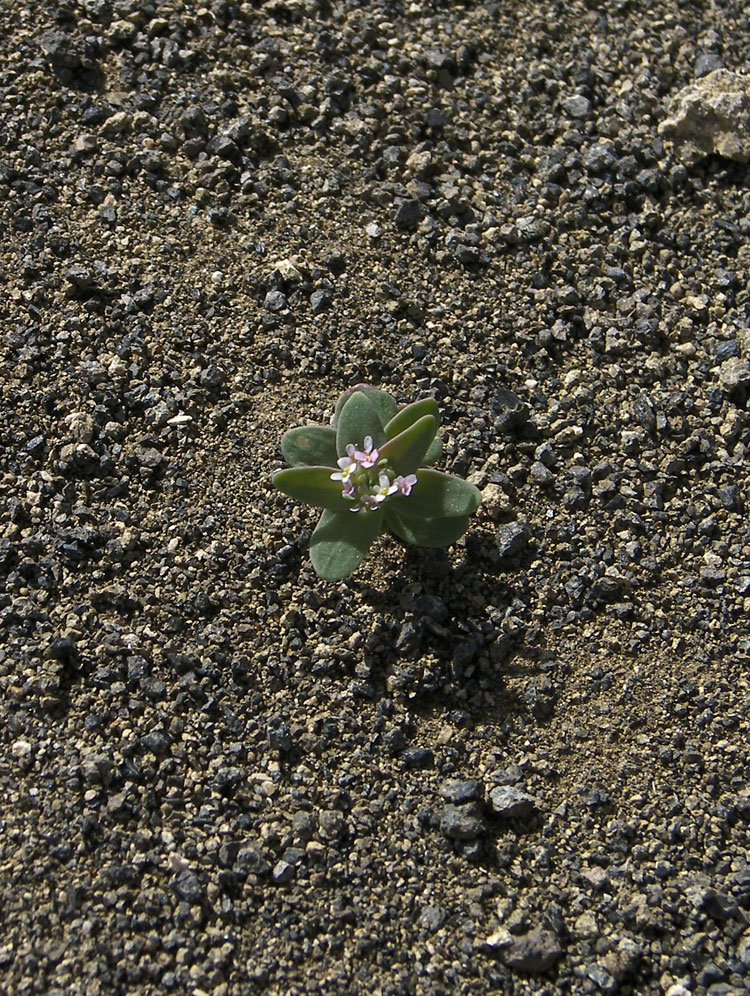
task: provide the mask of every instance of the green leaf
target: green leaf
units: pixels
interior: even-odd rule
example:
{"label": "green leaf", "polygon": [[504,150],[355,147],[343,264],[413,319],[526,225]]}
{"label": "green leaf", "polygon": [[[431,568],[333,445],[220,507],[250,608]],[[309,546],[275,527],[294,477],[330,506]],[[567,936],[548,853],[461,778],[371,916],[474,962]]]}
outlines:
{"label": "green leaf", "polygon": [[348,512],[325,511],[311,537],[310,546],[311,561],[316,572],[322,579],[333,581],[342,579],[353,573],[366,556],[372,543],[383,529],[383,510],[379,509],[374,511]]}
{"label": "green leaf", "polygon": [[422,547],[440,547],[450,545],[458,540],[468,528],[469,516],[426,518],[416,518],[402,514],[391,507],[385,509],[385,519],[387,527],[401,539],[410,544]]}
{"label": "green leaf", "polygon": [[441,457],[443,447],[441,438],[437,436],[430,445],[423,459],[423,466],[430,467],[434,465]]}
{"label": "green leaf", "polygon": [[371,402],[377,411],[381,424],[384,425],[395,416],[398,410],[398,406],[395,400],[385,392],[365,384],[359,384],[345,392],[340,396],[337,402],[334,417],[334,425],[338,425],[338,419],[345,403],[354,392],[363,393]]}
{"label": "green leaf", "polygon": [[380,447],[380,459],[387,459],[397,474],[407,475],[417,470],[423,458],[435,435],[437,428],[437,422],[433,414],[429,414],[424,416]]}
{"label": "green leaf", "polygon": [[398,410],[397,402],[386,392],[370,387],[363,391],[375,408],[377,412],[382,426],[392,419]]}
{"label": "green leaf", "polygon": [[293,467],[304,466],[328,466],[337,467],[336,432],[332,427],[317,425],[309,425],[291,429],[283,436],[281,444],[282,452],[289,465]]}
{"label": "green leaf", "polygon": [[440,419],[438,405],[432,398],[426,398],[413,403],[400,410],[385,426],[385,435],[389,440],[400,434],[426,415],[433,415],[436,421],[436,432]]}
{"label": "green leaf", "polygon": [[394,496],[389,502],[395,510],[411,517],[420,518],[468,516],[477,510],[481,500],[481,495],[477,488],[458,477],[422,467],[417,474],[418,479],[409,496]]}
{"label": "green leaf", "polygon": [[271,480],[276,488],[288,496],[313,506],[334,511],[347,511],[351,514],[352,501],[343,497],[341,483],[330,479],[331,467],[296,467],[275,472]]}
{"label": "green leaf", "polygon": [[352,444],[361,449],[366,436],[371,436],[376,448],[385,442],[385,436],[379,416],[371,400],[361,391],[357,391],[350,396],[341,410],[336,429],[336,448],[339,456],[345,455],[347,445]]}

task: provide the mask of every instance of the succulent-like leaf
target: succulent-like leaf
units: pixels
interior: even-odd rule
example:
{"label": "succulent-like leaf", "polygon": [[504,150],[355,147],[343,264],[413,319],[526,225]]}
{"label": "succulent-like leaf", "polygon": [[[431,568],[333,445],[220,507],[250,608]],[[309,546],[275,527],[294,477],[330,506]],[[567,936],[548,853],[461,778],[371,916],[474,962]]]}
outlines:
{"label": "succulent-like leaf", "polygon": [[342,408],[351,395],[355,392],[363,393],[371,402],[378,413],[379,419],[383,426],[394,417],[398,410],[398,406],[395,400],[385,392],[365,384],[359,384],[345,392],[338,399],[335,410],[333,425],[337,425]]}
{"label": "succulent-like leaf", "polygon": [[383,512],[381,508],[373,511],[362,511],[358,513],[325,511],[311,537],[310,546],[311,561],[317,574],[325,580],[333,581],[342,579],[352,574],[366,556],[372,543],[383,529]]}
{"label": "succulent-like leaf", "polygon": [[423,547],[440,547],[452,544],[464,534],[469,525],[469,516],[426,518],[416,518],[397,512],[392,506],[385,509],[385,520],[387,527],[401,539],[410,544]]}
{"label": "succulent-like leaf", "polygon": [[271,479],[274,486],[288,496],[310,505],[324,509],[351,513],[352,501],[343,497],[341,483],[330,479],[331,467],[296,467],[277,471]]}
{"label": "succulent-like leaf", "polygon": [[423,459],[423,466],[430,467],[434,465],[438,461],[442,454],[442,439],[437,435],[430,445]]}
{"label": "succulent-like leaf", "polygon": [[414,518],[456,517],[469,515],[476,511],[481,501],[481,495],[477,488],[458,477],[422,467],[417,474],[418,480],[408,497],[397,496],[389,500],[392,506],[397,511]]}
{"label": "succulent-like leaf", "polygon": [[426,414],[380,447],[380,459],[386,459],[397,474],[407,475],[416,471],[424,457],[435,435],[437,428],[437,422],[433,414]]}
{"label": "succulent-like leaf", "polygon": [[345,455],[347,445],[352,444],[361,448],[366,436],[371,436],[376,448],[386,441],[379,415],[371,400],[362,391],[356,391],[348,399],[341,410],[336,427],[336,448],[339,456]]}
{"label": "succulent-like leaf", "polygon": [[433,415],[436,421],[436,432],[440,420],[438,404],[431,398],[425,398],[402,408],[385,426],[385,435],[389,440],[403,432],[420,419],[427,415]]}
{"label": "succulent-like leaf", "polygon": [[291,429],[282,437],[281,448],[285,458],[291,467],[306,466],[326,466],[335,467],[337,463],[336,438],[336,432],[332,427],[317,425],[308,425]]}

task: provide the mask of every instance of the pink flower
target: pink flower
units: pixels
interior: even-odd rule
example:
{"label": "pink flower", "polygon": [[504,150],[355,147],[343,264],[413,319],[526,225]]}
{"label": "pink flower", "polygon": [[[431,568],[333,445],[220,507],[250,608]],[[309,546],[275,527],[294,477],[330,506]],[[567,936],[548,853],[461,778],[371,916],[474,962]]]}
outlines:
{"label": "pink flower", "polygon": [[379,453],[378,449],[374,448],[373,440],[371,436],[364,437],[364,451],[354,450],[354,457],[364,469],[369,469],[377,464],[379,457]]}
{"label": "pink flower", "polygon": [[404,496],[409,496],[413,487],[417,482],[417,476],[414,474],[410,474],[405,477],[400,475],[395,478],[393,482],[393,492],[397,491]]}

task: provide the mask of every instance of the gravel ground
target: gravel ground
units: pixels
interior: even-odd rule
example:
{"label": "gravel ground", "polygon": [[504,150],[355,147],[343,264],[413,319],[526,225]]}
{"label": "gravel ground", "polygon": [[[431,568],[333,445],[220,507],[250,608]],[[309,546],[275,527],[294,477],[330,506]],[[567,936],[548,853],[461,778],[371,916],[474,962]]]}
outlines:
{"label": "gravel ground", "polygon": [[[750,262],[749,111],[728,114],[729,135],[689,154],[667,122],[684,87],[724,86],[750,63],[750,24],[744,3],[622,2],[395,3],[97,0],[4,4],[0,31],[1,341],[0,852],[2,992],[20,994],[368,994],[372,996],[599,993],[729,996],[750,989],[749,532],[747,526]],[[387,386],[402,402],[430,393],[443,410],[446,468],[481,487],[485,500],[466,538],[447,551],[404,550],[390,537],[346,584],[320,583],[310,568],[306,547],[316,516],[270,488],[284,429],[327,419],[340,391],[359,381]]]}

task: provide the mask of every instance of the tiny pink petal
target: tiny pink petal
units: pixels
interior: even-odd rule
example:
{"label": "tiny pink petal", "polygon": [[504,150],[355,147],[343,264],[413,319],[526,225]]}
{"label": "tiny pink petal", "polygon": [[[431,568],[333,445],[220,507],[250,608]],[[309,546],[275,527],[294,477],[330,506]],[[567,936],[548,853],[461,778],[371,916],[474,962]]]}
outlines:
{"label": "tiny pink petal", "polygon": [[366,436],[364,440],[364,446],[363,450],[355,450],[354,456],[359,462],[363,468],[368,469],[372,468],[377,464],[379,457],[379,451],[374,446],[373,440],[371,436]]}
{"label": "tiny pink petal", "polygon": [[397,490],[404,496],[409,496],[413,487],[417,482],[417,478],[415,474],[410,474],[405,477],[400,475],[395,478],[394,483]]}

